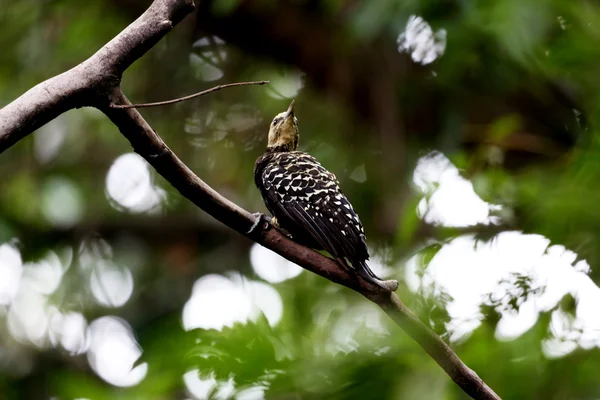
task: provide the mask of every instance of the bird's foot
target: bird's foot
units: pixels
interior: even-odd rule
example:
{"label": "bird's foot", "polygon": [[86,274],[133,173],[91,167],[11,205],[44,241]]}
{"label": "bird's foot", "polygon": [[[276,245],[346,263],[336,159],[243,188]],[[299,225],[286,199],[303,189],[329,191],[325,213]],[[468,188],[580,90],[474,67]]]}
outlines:
{"label": "bird's foot", "polygon": [[263,213],[259,212],[257,212],[252,214],[252,215],[255,219],[255,221],[248,231],[247,230],[247,234],[251,234],[255,232],[263,223],[267,223],[261,228],[266,230],[269,226],[269,224],[278,227],[278,224],[276,218],[273,218],[268,216]]}

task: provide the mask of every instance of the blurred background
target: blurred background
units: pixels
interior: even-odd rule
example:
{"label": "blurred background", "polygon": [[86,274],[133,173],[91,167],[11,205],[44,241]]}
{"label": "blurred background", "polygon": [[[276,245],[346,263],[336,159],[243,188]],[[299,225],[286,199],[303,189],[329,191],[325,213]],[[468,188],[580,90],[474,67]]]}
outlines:
{"label": "blurred background", "polygon": [[[600,5],[587,0],[408,0],[404,1],[330,0],[202,0],[193,13],[125,73],[122,90],[136,103],[176,98],[223,83],[269,79],[270,85],[234,88],[175,105],[140,111],[181,159],[215,189],[250,212],[265,210],[252,178],[254,160],[264,151],[269,121],[295,98],[303,151],[308,151],[335,173],[365,225],[374,271],[402,282],[398,294],[421,319],[452,345],[460,357],[504,399],[587,399],[600,397],[600,208],[600,143],[593,123],[600,115]],[[416,344],[373,305],[356,294],[303,270],[218,223],[179,195],[139,157],[104,115],[93,109],[77,109],[64,114],[0,155],[0,399],[463,399],[468,398]],[[149,0],[0,0],[0,105],[9,103],[30,87],[83,61],[136,18],[151,4]]]}

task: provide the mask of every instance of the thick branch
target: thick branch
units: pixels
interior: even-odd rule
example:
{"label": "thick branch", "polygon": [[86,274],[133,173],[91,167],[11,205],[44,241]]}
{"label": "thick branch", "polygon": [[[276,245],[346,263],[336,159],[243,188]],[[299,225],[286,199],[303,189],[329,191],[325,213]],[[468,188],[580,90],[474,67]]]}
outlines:
{"label": "thick branch", "polygon": [[0,154],[18,141],[69,109],[94,105],[105,99],[105,94],[112,87],[118,86],[123,72],[135,61],[151,48],[180,21],[195,8],[193,0],[156,0],[140,17],[88,59],[70,70],[40,83],[0,110]]}
{"label": "thick branch", "polygon": [[[121,75],[125,69],[151,47],[193,8],[193,0],[156,0],[141,17],[84,63],[33,88],[12,103],[0,110],[0,152],[68,109],[92,105],[102,110],[130,142],[136,152],[142,156],[169,182],[186,198],[227,226],[244,235],[255,221],[251,214],[221,196],[191,171],[167,146],[135,109],[112,109],[109,104],[130,104],[118,87]],[[343,269],[334,261],[289,239],[275,229],[263,229],[250,238],[305,268],[326,278],[356,291],[377,304],[424,349],[466,393],[476,399],[500,399],[472,370],[463,363],[447,344],[410,312],[397,296],[363,280]]]}

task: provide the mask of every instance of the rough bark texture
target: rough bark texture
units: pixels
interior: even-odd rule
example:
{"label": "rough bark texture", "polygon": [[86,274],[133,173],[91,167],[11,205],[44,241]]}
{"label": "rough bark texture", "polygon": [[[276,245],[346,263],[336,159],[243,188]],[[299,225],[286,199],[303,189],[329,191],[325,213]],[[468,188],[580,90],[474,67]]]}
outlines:
{"label": "rough bark texture", "polygon": [[0,110],[0,153],[18,141],[66,111],[75,108],[98,105],[108,100],[106,94],[112,88],[119,85],[123,72],[136,60],[149,50],[182,19],[194,9],[194,0],[171,1],[165,0],[157,0],[148,8],[146,12],[88,59],[68,71],[40,83]]}

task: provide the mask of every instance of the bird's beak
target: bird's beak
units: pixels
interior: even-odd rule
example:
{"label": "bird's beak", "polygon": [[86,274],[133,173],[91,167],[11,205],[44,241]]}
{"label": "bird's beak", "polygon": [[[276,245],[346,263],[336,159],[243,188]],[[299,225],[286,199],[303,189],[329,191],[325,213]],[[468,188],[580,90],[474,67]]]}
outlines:
{"label": "bird's beak", "polygon": [[292,100],[292,101],[289,107],[288,108],[286,116],[286,119],[294,116],[294,112],[295,100]]}

